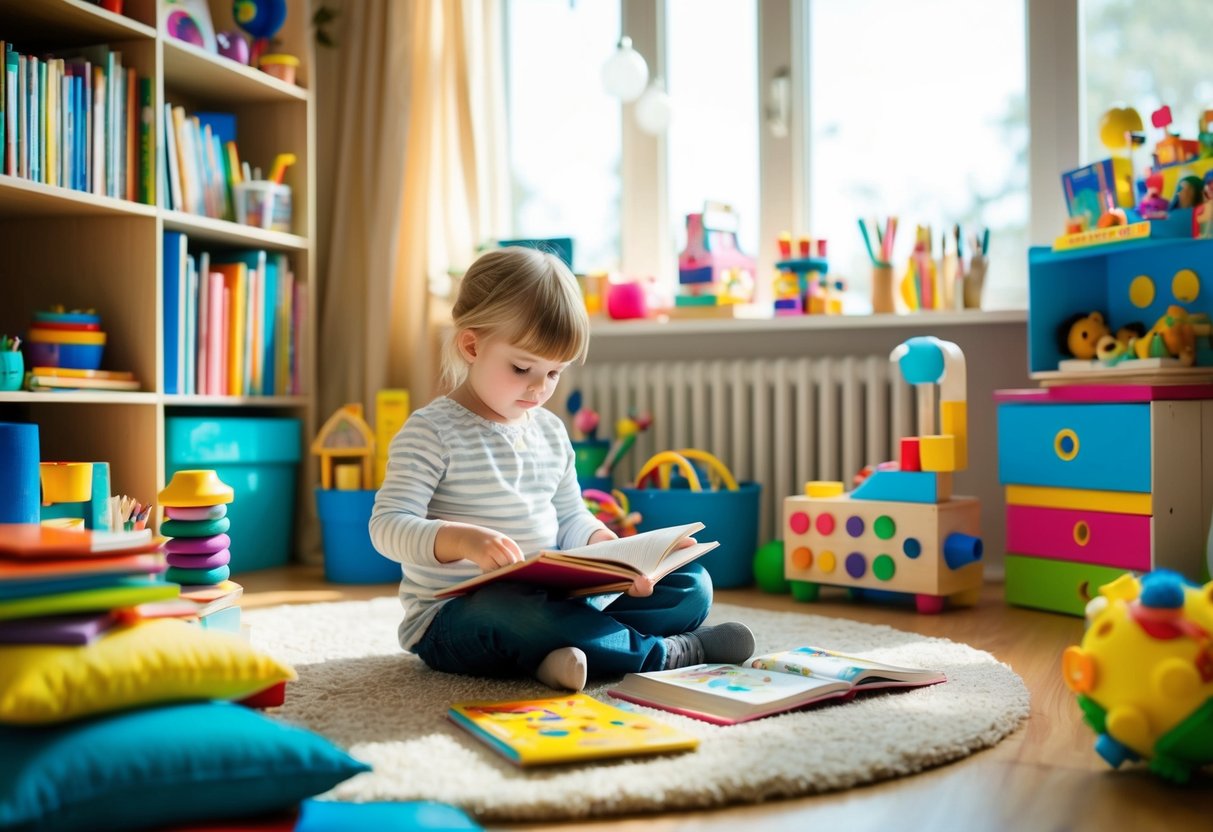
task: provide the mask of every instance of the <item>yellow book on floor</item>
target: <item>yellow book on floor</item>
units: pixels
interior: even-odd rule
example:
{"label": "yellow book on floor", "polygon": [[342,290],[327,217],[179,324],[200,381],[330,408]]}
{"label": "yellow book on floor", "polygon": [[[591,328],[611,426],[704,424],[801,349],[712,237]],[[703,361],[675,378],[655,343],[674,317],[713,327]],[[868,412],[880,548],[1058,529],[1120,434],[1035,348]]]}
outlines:
{"label": "yellow book on floor", "polygon": [[697,738],[644,715],[624,710],[579,693],[557,697],[529,700],[454,703],[449,709],[448,718],[515,764],[522,767],[608,758],[693,750],[699,745]]}

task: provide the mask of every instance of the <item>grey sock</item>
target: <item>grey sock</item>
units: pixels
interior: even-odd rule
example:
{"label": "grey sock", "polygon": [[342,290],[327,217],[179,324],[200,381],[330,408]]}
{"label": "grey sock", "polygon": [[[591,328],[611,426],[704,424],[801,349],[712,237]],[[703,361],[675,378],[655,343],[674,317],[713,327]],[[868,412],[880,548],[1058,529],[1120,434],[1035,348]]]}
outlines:
{"label": "grey sock", "polygon": [[540,664],[536,671],[536,678],[551,688],[579,691],[584,688],[587,677],[588,664],[586,655],[581,649],[574,647],[566,647],[551,651]]}
{"label": "grey sock", "polygon": [[703,663],[741,663],[752,655],[755,643],[752,633],[747,626],[739,622],[728,622],[712,626],[702,626],[694,631],[665,638],[666,658],[663,669],[671,669]]}

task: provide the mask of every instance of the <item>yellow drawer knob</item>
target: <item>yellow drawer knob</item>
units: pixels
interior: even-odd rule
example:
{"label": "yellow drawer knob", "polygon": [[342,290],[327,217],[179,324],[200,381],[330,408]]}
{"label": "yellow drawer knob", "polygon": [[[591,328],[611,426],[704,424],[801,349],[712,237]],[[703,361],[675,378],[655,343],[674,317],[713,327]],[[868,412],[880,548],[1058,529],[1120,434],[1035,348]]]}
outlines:
{"label": "yellow drawer knob", "polygon": [[1079,452],[1079,439],[1074,430],[1067,428],[1058,431],[1054,439],[1054,450],[1058,457],[1064,461],[1071,461],[1076,458]]}
{"label": "yellow drawer knob", "polygon": [[1086,521],[1079,521],[1074,525],[1073,532],[1073,537],[1075,542],[1080,546],[1085,546],[1090,542],[1091,534],[1089,526]]}

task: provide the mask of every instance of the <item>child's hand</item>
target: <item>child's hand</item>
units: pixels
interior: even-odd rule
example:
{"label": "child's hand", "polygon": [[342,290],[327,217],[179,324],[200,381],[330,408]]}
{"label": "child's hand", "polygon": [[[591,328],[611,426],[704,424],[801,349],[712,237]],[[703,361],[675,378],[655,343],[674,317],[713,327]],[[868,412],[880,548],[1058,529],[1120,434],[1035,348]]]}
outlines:
{"label": "child's hand", "polygon": [[474,525],[449,523],[440,529],[435,545],[437,559],[441,562],[449,562],[462,559],[470,560],[481,568],[484,573],[524,560],[524,556],[518,544],[509,537],[493,530]]}
{"label": "child's hand", "polygon": [[692,537],[685,537],[678,541],[675,546],[675,550],[686,548],[696,544],[697,540]]}
{"label": "child's hand", "polygon": [[626,592],[627,595],[635,597],[647,597],[652,594],[654,587],[654,583],[649,577],[641,575],[635,578],[632,585]]}
{"label": "child's hand", "polygon": [[618,535],[614,532],[608,529],[599,529],[592,533],[587,542],[587,545],[606,541],[610,540],[617,539]]}

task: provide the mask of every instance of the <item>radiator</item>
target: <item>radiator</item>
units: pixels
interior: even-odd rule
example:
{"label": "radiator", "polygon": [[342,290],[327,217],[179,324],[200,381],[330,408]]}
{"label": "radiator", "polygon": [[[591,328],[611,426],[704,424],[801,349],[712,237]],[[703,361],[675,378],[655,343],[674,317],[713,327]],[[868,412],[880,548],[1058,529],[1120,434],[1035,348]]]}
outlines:
{"label": "radiator", "polygon": [[774,538],[780,526],[783,497],[801,493],[807,480],[842,480],[849,490],[853,475],[865,465],[895,458],[898,438],[915,434],[916,408],[914,390],[904,382],[886,355],[848,357],[599,363],[571,369],[562,382],[561,397],[580,389],[585,404],[601,414],[599,437],[613,437],[615,422],[632,411],[651,413],[654,422],[616,469],[616,485],[633,481],[640,466],[656,451],[692,447],[709,451],[730,467],[737,478],[762,484],[760,543]]}

